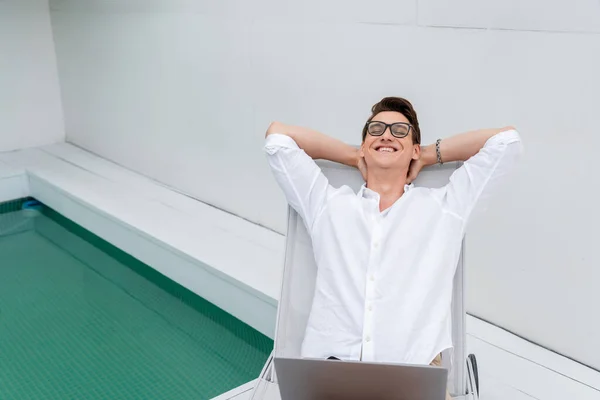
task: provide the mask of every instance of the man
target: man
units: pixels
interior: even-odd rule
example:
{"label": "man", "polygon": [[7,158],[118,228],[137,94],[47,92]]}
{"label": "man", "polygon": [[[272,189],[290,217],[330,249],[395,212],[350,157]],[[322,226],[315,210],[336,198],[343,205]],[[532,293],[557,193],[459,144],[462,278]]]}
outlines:
{"label": "man", "polygon": [[[313,302],[301,351],[302,357],[440,365],[440,352],[451,347],[451,305],[453,279],[466,226],[475,205],[482,200],[513,165],[521,151],[520,136],[514,128],[486,129],[460,134],[424,147],[420,146],[421,135],[416,112],[410,102],[402,98],[388,97],[373,106],[371,115],[363,129],[361,148],[357,149],[314,130],[273,122],[267,130],[265,148],[271,168],[289,203],[302,217],[312,241],[318,271]],[[332,188],[313,159],[325,159],[359,168],[366,182],[356,195],[349,187]],[[465,161],[453,174],[448,185],[440,189],[415,188],[411,183],[424,166],[453,161]]]}

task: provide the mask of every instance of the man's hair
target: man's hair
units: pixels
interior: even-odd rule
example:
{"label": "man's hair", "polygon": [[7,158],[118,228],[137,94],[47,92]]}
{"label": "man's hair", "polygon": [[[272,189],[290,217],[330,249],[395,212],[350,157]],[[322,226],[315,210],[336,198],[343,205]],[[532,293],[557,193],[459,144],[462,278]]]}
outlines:
{"label": "man's hair", "polygon": [[[370,122],[374,116],[383,111],[393,111],[398,112],[404,115],[412,126],[411,130],[412,134],[413,144],[421,144],[421,135],[418,121],[417,114],[409,100],[398,97],[385,97],[371,108],[372,113],[366,123]],[[367,133],[367,124],[364,125],[362,133],[362,140],[365,140]]]}

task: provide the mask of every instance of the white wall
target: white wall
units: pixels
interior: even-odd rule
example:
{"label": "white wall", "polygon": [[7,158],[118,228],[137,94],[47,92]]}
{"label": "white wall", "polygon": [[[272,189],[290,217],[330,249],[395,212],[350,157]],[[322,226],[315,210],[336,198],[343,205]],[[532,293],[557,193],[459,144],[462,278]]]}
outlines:
{"label": "white wall", "polygon": [[44,145],[65,140],[64,128],[55,54],[47,0],[0,0],[0,152],[27,147]]}
{"label": "white wall", "polygon": [[425,142],[473,128],[513,124],[519,127],[526,143],[526,157],[509,190],[500,195],[485,216],[471,226],[468,243],[469,311],[541,344],[600,369],[600,337],[596,306],[600,301],[600,258],[597,252],[599,217],[595,203],[600,185],[594,169],[600,142],[596,113],[600,100],[600,2],[588,0],[569,1],[569,6],[539,0],[486,2],[485,8],[476,0],[449,2],[441,0],[377,0],[283,2],[272,0],[249,1],[101,1],[51,0],[51,10],[66,117],[68,140],[211,204],[281,232],[285,231],[285,203],[266,166],[261,148],[265,129],[272,119],[313,127],[355,144],[371,105],[387,94],[411,98],[419,112]]}

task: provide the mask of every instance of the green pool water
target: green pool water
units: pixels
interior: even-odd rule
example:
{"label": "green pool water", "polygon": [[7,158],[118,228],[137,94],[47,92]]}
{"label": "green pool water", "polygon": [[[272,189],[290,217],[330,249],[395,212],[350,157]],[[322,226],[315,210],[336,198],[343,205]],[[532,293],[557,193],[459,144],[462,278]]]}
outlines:
{"label": "green pool water", "polygon": [[0,399],[209,399],[257,377],[273,345],[272,341],[235,318],[70,221],[47,208],[39,216],[32,216],[19,210],[21,202],[0,205]]}

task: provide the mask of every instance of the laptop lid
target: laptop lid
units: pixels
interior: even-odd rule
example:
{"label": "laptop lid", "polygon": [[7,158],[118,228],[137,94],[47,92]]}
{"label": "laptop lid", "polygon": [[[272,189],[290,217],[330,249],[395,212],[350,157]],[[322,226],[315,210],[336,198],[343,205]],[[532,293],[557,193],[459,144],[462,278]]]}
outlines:
{"label": "laptop lid", "polygon": [[414,365],[307,359],[283,358],[275,357],[274,361],[279,383],[279,388],[282,400],[438,400],[445,400],[448,372],[446,368],[423,365]]}

